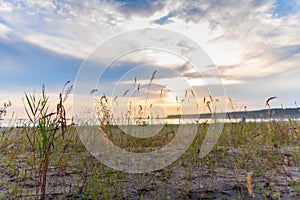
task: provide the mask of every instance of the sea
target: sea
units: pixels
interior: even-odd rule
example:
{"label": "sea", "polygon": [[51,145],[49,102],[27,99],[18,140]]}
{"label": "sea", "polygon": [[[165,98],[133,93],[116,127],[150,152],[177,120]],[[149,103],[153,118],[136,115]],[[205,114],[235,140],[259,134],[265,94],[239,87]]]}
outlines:
{"label": "sea", "polygon": [[[111,124],[118,125],[146,125],[150,124],[154,125],[171,124],[177,125],[186,124],[201,124],[206,123],[210,124],[217,123],[236,123],[259,122],[267,122],[271,121],[284,122],[288,122],[290,121],[295,123],[300,124],[300,118],[267,118],[257,119],[253,118],[231,119],[226,118],[222,119],[202,118],[201,119],[191,118],[162,118],[156,119],[158,118],[154,119],[136,120],[117,119],[113,119]],[[0,128],[8,128],[12,127],[17,128],[21,128],[25,126],[33,126],[29,119],[0,119]],[[95,120],[89,120],[88,124],[95,125],[99,124],[98,119],[93,119]],[[66,124],[72,124],[70,123],[79,124],[87,124],[85,123],[76,123],[78,122],[71,120],[73,119],[68,119]],[[88,121],[86,120],[81,120],[84,121]]]}

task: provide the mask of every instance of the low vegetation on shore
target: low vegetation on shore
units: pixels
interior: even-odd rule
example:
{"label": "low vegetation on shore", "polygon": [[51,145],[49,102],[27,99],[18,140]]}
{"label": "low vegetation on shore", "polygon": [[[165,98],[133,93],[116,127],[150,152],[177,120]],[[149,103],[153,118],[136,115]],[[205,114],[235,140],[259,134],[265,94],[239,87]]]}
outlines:
{"label": "low vegetation on shore", "polygon": [[[58,96],[57,108],[53,111],[49,110],[48,99],[44,86],[40,98],[29,94],[25,94],[24,105],[32,125],[19,128],[0,128],[0,199],[7,199],[147,199],[296,199],[300,198],[300,138],[299,125],[295,119],[291,118],[287,121],[277,121],[270,118],[263,121],[251,122],[225,123],[221,136],[211,152],[204,158],[199,159],[199,151],[210,124],[206,123],[199,123],[196,137],[190,147],[177,161],[163,169],[147,173],[133,174],[115,170],[106,166],[90,155],[79,138],[76,131],[76,123],[67,124],[64,104],[73,88],[68,81],[63,90]],[[128,151],[141,153],[155,150],[164,146],[173,139],[180,124],[167,124],[152,138],[136,138],[125,133],[118,126],[103,122],[100,126],[112,143]],[[0,110],[0,117],[12,103],[8,102]],[[151,127],[156,125],[146,125]]]}

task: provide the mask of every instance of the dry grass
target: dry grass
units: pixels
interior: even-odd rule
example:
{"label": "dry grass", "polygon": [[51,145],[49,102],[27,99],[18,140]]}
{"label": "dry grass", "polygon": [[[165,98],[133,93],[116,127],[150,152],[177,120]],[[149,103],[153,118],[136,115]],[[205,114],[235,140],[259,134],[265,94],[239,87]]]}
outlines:
{"label": "dry grass", "polygon": [[[41,99],[31,95],[26,95],[25,103],[29,117],[35,126],[21,128],[1,129],[0,140],[0,177],[2,177],[0,184],[0,198],[7,199],[133,199],[258,199],[300,198],[300,164],[299,145],[300,141],[299,126],[295,120],[291,119],[287,122],[270,120],[265,122],[231,123],[225,123],[221,136],[210,154],[203,158],[199,159],[199,150],[209,128],[207,123],[197,124],[198,132],[192,144],[180,159],[163,169],[149,173],[139,174],[130,174],[112,169],[102,164],[90,155],[81,142],[74,126],[67,126],[65,109],[63,104],[72,88],[67,82],[59,96],[59,101],[55,112],[49,112],[47,105],[47,97],[43,88]],[[154,136],[150,138],[136,138],[125,133],[114,123],[109,101],[105,95],[98,99],[99,134],[103,135],[112,145],[116,145],[125,150],[138,153],[155,151],[172,141],[180,125],[166,125]],[[132,109],[146,110],[148,106],[148,96],[150,86],[156,75],[156,70],[151,77],[144,107],[133,102]],[[214,100],[210,95],[204,102],[211,111],[211,105]],[[155,129],[155,125],[146,124],[150,130]],[[135,79],[134,89],[136,89],[137,79]],[[96,89],[91,91],[91,94],[95,93]],[[160,95],[164,92],[160,90]]]}

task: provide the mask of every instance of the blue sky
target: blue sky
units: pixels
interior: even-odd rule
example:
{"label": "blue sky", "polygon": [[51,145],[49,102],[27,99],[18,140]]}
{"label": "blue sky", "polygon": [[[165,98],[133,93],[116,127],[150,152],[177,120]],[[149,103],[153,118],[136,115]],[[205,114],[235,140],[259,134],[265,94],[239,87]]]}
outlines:
{"label": "blue sky", "polygon": [[292,14],[294,14],[300,11],[297,9],[300,7],[294,6],[297,4],[297,0],[292,0],[288,1],[282,0],[276,0],[275,16],[276,15],[277,15],[281,17],[288,16]]}
{"label": "blue sky", "polygon": [[[74,82],[78,70],[83,62],[97,46],[114,35],[139,28],[158,28],[172,30],[184,35],[195,41],[208,55],[218,68],[223,81],[227,96],[238,100],[240,108],[246,105],[249,109],[265,108],[264,101],[271,96],[279,97],[272,102],[274,107],[294,107],[296,101],[300,106],[300,86],[299,82],[300,70],[300,2],[296,0],[287,1],[281,0],[252,0],[240,1],[230,0],[226,1],[216,0],[199,1],[193,0],[182,1],[168,0],[155,1],[141,0],[102,0],[98,1],[44,0],[11,1],[5,0],[0,0],[0,67],[1,71],[0,88],[0,103],[10,99],[15,106],[10,109],[22,113],[22,98],[24,91],[37,93],[44,83],[48,89],[49,93],[55,97],[67,80]],[[141,61],[134,56],[125,61],[121,61],[111,74],[105,78],[108,85],[134,66],[145,65],[149,62],[159,62],[178,68],[183,63],[166,63],[167,58],[149,53],[142,56],[152,58]],[[137,74],[140,79],[146,80],[156,68],[148,68],[147,75]],[[216,71],[208,68],[203,75],[207,77],[215,77]],[[203,87],[196,84],[191,86],[196,90],[203,91]],[[161,69],[160,77],[167,74]],[[108,87],[102,86],[106,89],[99,93],[105,93]],[[214,85],[215,88],[223,88],[219,85]],[[134,73],[126,78],[132,78]],[[198,81],[194,78],[193,83]]]}

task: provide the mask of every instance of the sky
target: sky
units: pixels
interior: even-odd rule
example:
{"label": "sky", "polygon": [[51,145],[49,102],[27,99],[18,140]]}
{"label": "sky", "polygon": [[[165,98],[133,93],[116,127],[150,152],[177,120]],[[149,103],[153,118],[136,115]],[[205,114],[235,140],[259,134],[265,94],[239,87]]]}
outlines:
{"label": "sky", "polygon": [[[235,109],[239,110],[247,106],[248,110],[265,108],[265,100],[272,96],[278,97],[271,102],[271,107],[295,107],[300,104],[300,86],[299,82],[300,72],[300,1],[294,0],[247,0],[243,1],[227,0],[205,0],[201,1],[193,0],[180,1],[172,0],[93,0],[89,1],[55,0],[39,0],[15,1],[0,0],[0,70],[1,74],[0,85],[0,105],[6,101],[11,100],[13,105],[8,111],[17,113],[19,117],[24,117],[24,110],[22,100],[25,92],[38,94],[44,83],[53,103],[57,101],[57,95],[62,89],[65,82],[69,80],[74,83],[79,70],[85,60],[89,60],[97,47],[114,36],[129,31],[144,28],[166,29],[180,34],[194,41],[208,55],[215,67],[203,66],[202,76],[196,76],[193,68],[183,59],[163,51],[143,50],[122,57],[112,65],[111,70],[103,79],[103,85],[98,89],[98,95],[107,94],[112,90],[109,86],[118,81],[119,90],[114,94],[120,96],[128,88],[132,88],[134,78],[137,77],[138,82],[144,86],[145,91],[140,93],[147,96],[147,85],[153,72],[157,70],[154,83],[162,87],[152,87],[151,91],[164,89],[170,92],[165,94],[171,98],[162,105],[167,106],[179,94],[184,97],[184,90],[192,89],[197,92],[199,101],[209,94],[204,92],[203,79],[217,78],[218,72],[223,84],[215,83],[209,86],[212,90],[220,91],[225,89],[226,98],[231,98],[237,101],[237,105]],[[185,77],[191,88],[184,87],[177,81],[180,76]],[[170,82],[170,72],[175,69],[180,72]],[[153,100],[158,101],[159,97],[158,93],[153,92]],[[118,51],[119,45],[111,47],[110,51]],[[68,101],[68,109],[72,111],[72,102]],[[172,92],[169,87],[178,89],[177,93]],[[189,48],[182,43],[182,50]],[[124,45],[131,46],[129,42],[124,41]],[[136,94],[133,90],[131,96]]]}

